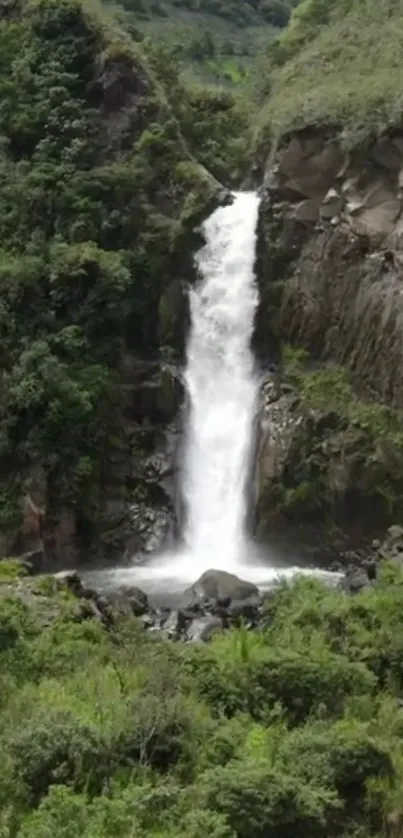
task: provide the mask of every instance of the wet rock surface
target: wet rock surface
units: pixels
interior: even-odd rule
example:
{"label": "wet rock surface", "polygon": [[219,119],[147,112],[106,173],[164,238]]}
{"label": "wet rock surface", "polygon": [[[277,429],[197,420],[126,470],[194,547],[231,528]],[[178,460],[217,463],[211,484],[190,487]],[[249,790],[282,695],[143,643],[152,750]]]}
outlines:
{"label": "wet rock surface", "polygon": [[[0,596],[17,596],[30,605],[34,604],[43,625],[47,625],[60,615],[60,602],[57,597],[65,591],[73,600],[73,618],[79,622],[89,619],[97,619],[107,628],[113,626],[120,618],[135,616],[145,631],[155,633],[168,640],[187,643],[206,643],[218,634],[230,628],[243,626],[246,630],[258,629],[261,624],[267,621],[266,604],[275,593],[278,582],[274,582],[271,588],[263,591],[251,583],[227,572],[213,569],[204,574],[191,587],[184,591],[181,606],[173,608],[162,604],[157,607],[150,597],[140,588],[134,585],[123,585],[113,590],[101,591],[89,586],[76,570],[67,570],[51,575],[20,578],[14,581],[0,583]],[[403,566],[403,528],[395,526],[389,529],[383,541],[374,542],[372,550],[364,555],[351,556],[352,562],[345,571],[329,581],[345,592],[346,596],[353,596],[376,586],[378,573],[382,562],[388,560]]]}
{"label": "wet rock surface", "polygon": [[[263,592],[250,583],[222,571],[208,571],[219,579],[223,575],[227,586],[231,584],[236,594],[250,594],[238,599],[233,599],[228,595],[192,597],[189,602],[189,592],[184,592],[182,606],[174,608],[162,605],[157,608],[146,593],[136,586],[123,586],[107,592],[87,586],[77,571],[64,571],[59,573],[35,578],[32,587],[29,580],[19,580],[15,583],[0,585],[0,595],[16,595],[29,604],[34,602],[43,624],[47,625],[61,613],[57,596],[66,591],[76,602],[73,611],[74,619],[80,622],[89,619],[97,619],[107,628],[123,617],[135,616],[144,629],[172,641],[190,643],[202,643],[210,641],[216,635],[230,628],[243,626],[247,630],[257,629],[261,624],[266,600],[272,596],[275,589]],[[352,593],[346,585],[345,590]]]}
{"label": "wet rock surface", "polygon": [[220,570],[214,570],[213,569],[205,572],[184,594],[197,601],[199,600],[216,598],[218,600],[243,600],[258,595],[258,588],[252,583],[240,579],[236,575]]}
{"label": "wet rock surface", "polygon": [[177,419],[183,396],[181,377],[175,365],[161,361],[142,361],[126,353],[122,361],[122,374],[125,381],[121,404],[117,406],[114,424],[118,432],[110,440],[105,462],[103,501],[96,533],[93,539],[93,554],[108,560],[130,561],[134,555],[146,556],[159,549],[168,542],[176,526],[175,495],[176,454],[180,431]]}
{"label": "wet rock surface", "polygon": [[[230,627],[242,624],[251,629],[259,625],[265,595],[261,593],[255,585],[232,574],[219,570],[210,570],[205,573],[191,587],[184,591],[180,607],[172,609],[163,605],[155,608],[144,592],[135,586],[123,586],[117,590],[100,595],[95,591],[86,590],[85,585],[77,586],[78,574],[67,572],[62,579],[71,591],[74,584],[74,592],[79,599],[90,597],[101,612],[103,622],[107,622],[120,615],[126,616],[131,614],[140,618],[144,629],[159,632],[167,639],[192,643],[206,642],[218,633]],[[64,574],[58,574],[56,578],[60,579]]]}

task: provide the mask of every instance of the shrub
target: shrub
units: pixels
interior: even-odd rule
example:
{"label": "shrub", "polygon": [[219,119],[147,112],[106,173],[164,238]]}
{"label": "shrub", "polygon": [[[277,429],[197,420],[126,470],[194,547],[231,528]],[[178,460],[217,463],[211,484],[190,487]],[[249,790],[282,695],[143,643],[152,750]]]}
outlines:
{"label": "shrub", "polygon": [[32,722],[10,740],[10,751],[14,762],[16,775],[26,785],[32,805],[37,804],[53,784],[65,784],[76,790],[85,790],[92,794],[101,792],[103,783],[111,772],[111,763],[105,745],[100,736],[95,730],[77,721],[71,713],[54,713],[45,721]]}
{"label": "shrub", "polygon": [[339,724],[332,727],[326,725],[315,727],[308,726],[302,730],[296,730],[285,736],[279,746],[277,754],[277,764],[283,765],[285,769],[303,777],[305,781],[319,783],[330,789],[334,789],[350,811],[354,808],[356,817],[365,814],[368,782],[371,778],[392,780],[396,774],[389,753],[367,733],[364,726]]}
{"label": "shrub", "polygon": [[290,723],[297,724],[324,707],[329,715],[336,716],[342,713],[346,700],[351,695],[372,692],[375,684],[374,678],[364,665],[350,662],[340,655],[336,655],[325,647],[306,649],[287,649],[286,644],[272,649],[269,644],[259,642],[253,645],[250,654],[246,659],[242,659],[242,651],[234,653],[236,632],[212,643],[212,648],[220,653],[214,661],[212,651],[192,657],[192,675],[197,691],[209,702],[215,713],[230,716],[237,712],[248,712],[255,719],[268,718],[278,704],[282,706]]}
{"label": "shrub", "polygon": [[277,702],[285,709],[287,717],[292,724],[302,723],[310,714],[321,711],[332,717],[342,713],[346,700],[349,696],[373,691],[375,682],[369,671],[363,665],[350,663],[341,656],[330,653],[316,658],[279,650],[253,663],[249,670],[249,689],[252,714],[256,717],[264,713],[265,707],[274,707]]}
{"label": "shrub", "polygon": [[225,815],[237,838],[263,838],[272,833],[281,838],[305,836],[322,836],[339,807],[337,795],[322,788],[296,782],[294,777],[276,771],[266,762],[232,761],[226,766],[207,772],[202,776],[194,793],[204,806]]}

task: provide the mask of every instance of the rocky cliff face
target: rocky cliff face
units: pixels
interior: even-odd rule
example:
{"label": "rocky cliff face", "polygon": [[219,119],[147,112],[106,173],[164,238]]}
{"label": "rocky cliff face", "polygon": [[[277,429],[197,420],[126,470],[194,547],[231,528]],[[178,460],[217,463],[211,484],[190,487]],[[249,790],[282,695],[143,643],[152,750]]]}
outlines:
{"label": "rocky cliff face", "polygon": [[381,400],[397,407],[403,407],[403,333],[402,329],[403,303],[402,289],[403,249],[402,189],[403,183],[403,134],[384,136],[369,146],[347,153],[336,140],[314,131],[306,131],[292,137],[269,163],[264,180],[261,225],[261,280],[263,297],[261,337],[263,346],[274,337],[303,345],[318,359],[333,359],[352,370],[360,389],[374,392]]}
{"label": "rocky cliff face", "polygon": [[[320,379],[307,368],[297,382],[286,376],[286,388],[273,391],[272,382],[262,388],[261,438],[257,469],[257,528],[267,536],[276,524],[282,532],[298,527],[322,551],[325,545],[356,545],[376,534],[377,528],[402,517],[401,493],[400,410],[403,406],[403,235],[403,135],[397,131],[348,153],[334,135],[308,129],[289,138],[268,162],[262,192],[258,265],[262,302],[257,325],[257,348],[263,358],[280,358],[282,342],[305,348],[313,365],[331,372]],[[339,392],[339,373],[345,382]]]}
{"label": "rocky cliff face", "polygon": [[176,365],[156,360],[143,360],[126,352],[121,359],[120,370],[122,378],[118,402],[108,417],[108,432],[103,451],[99,479],[99,503],[96,519],[90,523],[79,507],[55,507],[50,496],[45,469],[41,466],[31,469],[20,490],[20,518],[15,521],[15,528],[3,534],[0,541],[2,555],[23,554],[35,570],[51,570],[60,566],[71,566],[112,561],[129,561],[136,555],[138,560],[157,550],[176,536],[176,457],[181,433],[180,412],[182,401],[182,382]]}

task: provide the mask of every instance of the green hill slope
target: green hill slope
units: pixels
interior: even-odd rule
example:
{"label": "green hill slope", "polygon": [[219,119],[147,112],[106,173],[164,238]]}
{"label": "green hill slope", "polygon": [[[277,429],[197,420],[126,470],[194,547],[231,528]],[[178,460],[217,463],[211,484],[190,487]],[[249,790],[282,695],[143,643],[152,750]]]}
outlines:
{"label": "green hill slope", "polygon": [[353,144],[366,136],[377,133],[401,121],[403,109],[403,66],[401,60],[403,44],[402,10],[400,0],[305,0],[295,11],[288,28],[275,45],[268,58],[267,72],[270,94],[261,114],[259,131],[266,137],[278,137],[291,129],[314,125],[331,124],[341,129],[346,143]]}
{"label": "green hill slope", "polygon": [[188,74],[208,82],[234,84],[242,82],[247,78],[250,65],[257,53],[266,49],[268,44],[288,22],[293,7],[297,5],[300,0],[243,0],[239,2],[232,0],[120,0],[125,12],[123,19],[126,24],[137,30],[139,37],[147,36],[169,48],[182,63]]}

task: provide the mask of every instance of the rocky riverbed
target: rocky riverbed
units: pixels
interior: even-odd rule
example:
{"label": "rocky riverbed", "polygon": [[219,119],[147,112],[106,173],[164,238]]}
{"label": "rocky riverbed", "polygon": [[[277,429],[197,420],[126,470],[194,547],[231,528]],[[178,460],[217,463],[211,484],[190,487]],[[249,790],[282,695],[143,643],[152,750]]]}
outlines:
{"label": "rocky riverbed", "polygon": [[[5,573],[0,579],[0,597],[16,597],[29,606],[33,606],[43,625],[47,625],[62,614],[66,606],[78,622],[94,618],[109,628],[123,616],[136,616],[146,632],[155,632],[170,640],[190,643],[207,642],[215,635],[235,626],[242,626],[248,630],[256,629],[264,622],[267,603],[281,581],[281,571],[270,589],[261,590],[253,583],[218,569],[208,570],[176,599],[174,607],[168,595],[166,601],[157,602],[137,585],[120,585],[106,591],[92,586],[75,570],[62,571],[52,575],[31,576],[29,565],[15,562],[9,579]],[[333,584],[345,591],[346,595],[352,595],[376,585],[380,566],[386,561],[401,565],[403,561],[403,527],[392,526],[382,542],[374,542],[371,550],[358,564],[356,558],[344,571],[330,575],[326,584]]]}

